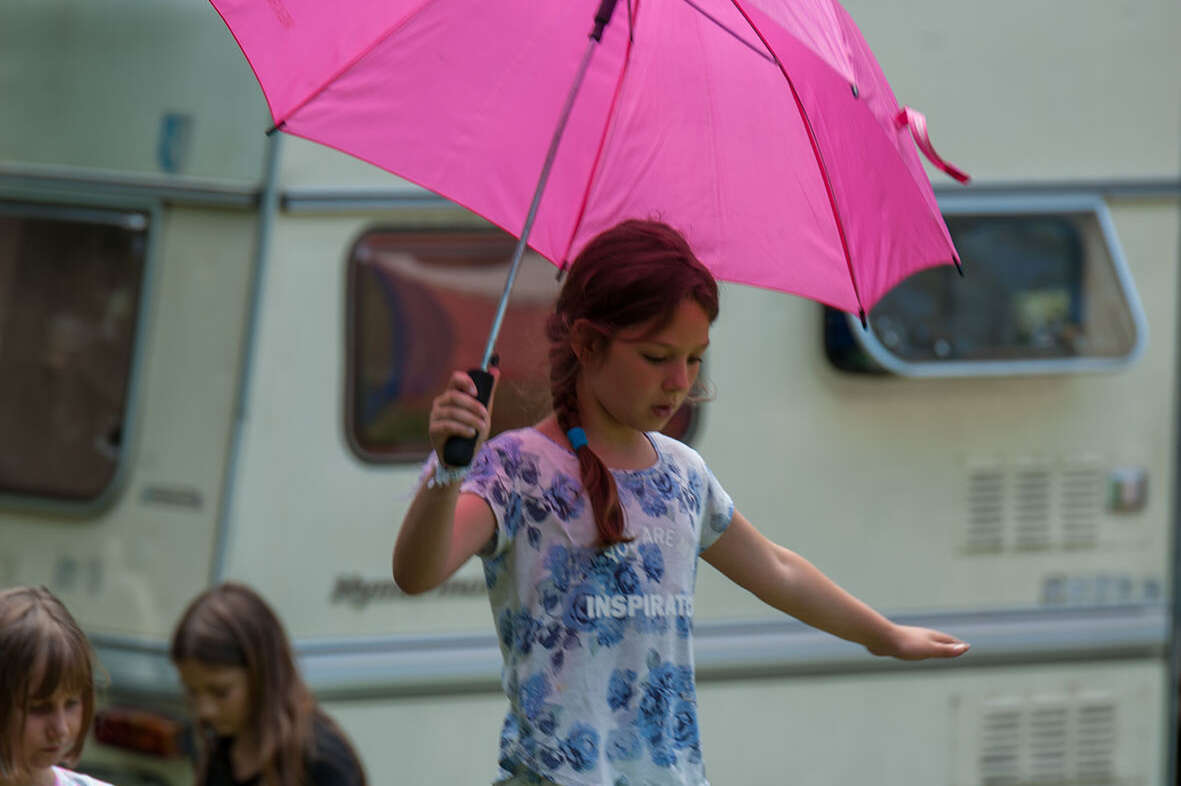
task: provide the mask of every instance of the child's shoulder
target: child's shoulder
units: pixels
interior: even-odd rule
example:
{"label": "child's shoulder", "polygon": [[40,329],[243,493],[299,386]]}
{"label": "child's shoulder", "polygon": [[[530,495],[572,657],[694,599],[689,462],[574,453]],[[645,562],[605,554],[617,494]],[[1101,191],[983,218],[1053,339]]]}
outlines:
{"label": "child's shoulder", "polygon": [[55,766],[53,768],[56,778],[56,786],[112,786],[110,784],[87,775]]}
{"label": "child's shoulder", "polygon": [[649,432],[648,435],[660,454],[675,463],[701,467],[707,467],[703,456],[691,446],[674,438],[659,432]]}

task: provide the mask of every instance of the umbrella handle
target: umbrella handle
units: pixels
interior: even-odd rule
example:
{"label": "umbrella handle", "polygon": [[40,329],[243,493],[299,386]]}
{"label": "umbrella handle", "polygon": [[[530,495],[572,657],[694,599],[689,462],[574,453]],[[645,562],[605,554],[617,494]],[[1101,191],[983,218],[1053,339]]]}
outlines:
{"label": "umbrella handle", "polygon": [[[445,442],[442,459],[445,465],[457,467],[470,465],[475,449],[476,437],[468,437],[452,436]],[[477,398],[482,404],[487,405],[490,399],[493,386],[494,378],[490,372],[477,368],[467,370],[477,389]]]}

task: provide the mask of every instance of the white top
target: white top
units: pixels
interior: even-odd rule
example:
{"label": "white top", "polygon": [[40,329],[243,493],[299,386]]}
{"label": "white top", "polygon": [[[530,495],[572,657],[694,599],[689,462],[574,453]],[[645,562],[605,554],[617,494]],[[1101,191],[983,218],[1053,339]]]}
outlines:
{"label": "white top", "polygon": [[496,516],[496,534],[480,554],[503,659],[502,685],[510,702],[500,740],[498,780],[528,771],[564,786],[615,786],[620,783],[707,786],[698,731],[692,639],[693,599],[698,555],[718,538],[731,521],[734,504],[695,450],[659,433],[648,434],[659,460],[643,470],[612,470],[625,514],[625,534],[634,540],[602,550],[595,546],[598,537],[589,502],[581,488],[577,459],[572,452],[531,428],[499,434],[481,449],[461,490],[482,496]]}
{"label": "white top", "polygon": [[52,769],[54,773],[56,786],[112,786],[106,782],[101,781],[87,775],[75,772],[55,766]]}

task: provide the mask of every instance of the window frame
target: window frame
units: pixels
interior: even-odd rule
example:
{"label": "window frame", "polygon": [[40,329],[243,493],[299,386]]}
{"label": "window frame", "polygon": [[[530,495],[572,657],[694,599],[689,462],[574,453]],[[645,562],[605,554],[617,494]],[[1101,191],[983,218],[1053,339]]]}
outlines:
{"label": "window frame", "polygon": [[6,205],[0,205],[0,209],[11,215],[60,218],[76,217],[118,225],[120,214],[138,213],[146,216],[143,265],[127,378],[127,392],[122,411],[121,446],[114,471],[104,488],[92,498],[77,500],[31,493],[21,493],[0,487],[0,511],[21,511],[94,520],[115,505],[126,490],[138,443],[146,347],[150,339],[161,228],[163,224],[163,205],[160,199],[130,195],[117,191],[77,190],[67,187],[11,186],[0,183],[0,200],[18,205],[9,211]]}
{"label": "window frame", "polygon": [[[1128,306],[1135,333],[1131,351],[1119,358],[1080,357],[1018,360],[942,361],[913,362],[902,359],[886,348],[875,333],[871,317],[868,329],[863,328],[858,317],[845,313],[848,327],[859,347],[886,372],[902,377],[931,378],[996,377],[1087,373],[1120,371],[1137,361],[1145,350],[1149,332],[1147,319],[1106,201],[1098,195],[950,195],[938,197],[942,214],[951,216],[1002,215],[1092,214],[1096,220],[1099,232],[1110,256],[1114,277]],[[965,271],[966,278],[971,281],[971,269]]]}

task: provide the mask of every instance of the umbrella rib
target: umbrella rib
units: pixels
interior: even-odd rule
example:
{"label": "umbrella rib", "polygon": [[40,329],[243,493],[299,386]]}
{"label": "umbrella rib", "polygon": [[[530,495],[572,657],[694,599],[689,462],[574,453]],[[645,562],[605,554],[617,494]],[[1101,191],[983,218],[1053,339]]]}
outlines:
{"label": "umbrella rib", "polygon": [[605,118],[594,160],[591,166],[577,214],[559,264],[559,278],[565,271],[574,241],[580,228],[588,206],[590,195],[606,144],[607,138],[615,110],[630,63],[634,38],[634,19],[632,15],[632,5],[630,1],[626,4],[629,10],[629,35],[622,65]]}
{"label": "umbrella rib", "polygon": [[734,30],[729,27],[719,19],[704,9],[693,0],[682,0],[685,4],[689,6],[729,35],[756,54],[771,63],[778,65],[778,59],[768,52],[761,50],[756,46],[741,36]]}
{"label": "umbrella rib", "polygon": [[346,72],[374,50],[377,46],[403,27],[426,7],[438,1],[436,0],[425,0],[387,28],[334,73],[329,76],[320,86],[311,91],[300,101],[289,110],[283,118],[274,118],[275,124],[269,133],[281,129],[288,119],[322,93]]}
{"label": "umbrella rib", "polygon": [[[791,92],[799,113],[802,119],[824,184],[845,259],[849,276],[859,308],[859,314],[863,327],[867,324],[865,311],[852,261],[843,221],[828,171],[814,129],[793,81],[780,60],[776,55],[775,61]],[[773,56],[775,52],[758,27],[750,17],[740,0],[731,0],[734,6]]]}

